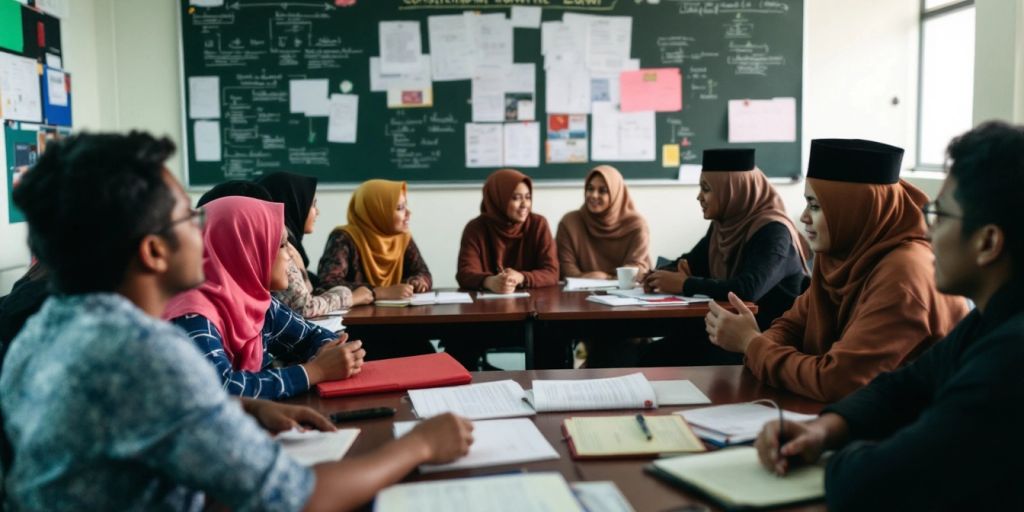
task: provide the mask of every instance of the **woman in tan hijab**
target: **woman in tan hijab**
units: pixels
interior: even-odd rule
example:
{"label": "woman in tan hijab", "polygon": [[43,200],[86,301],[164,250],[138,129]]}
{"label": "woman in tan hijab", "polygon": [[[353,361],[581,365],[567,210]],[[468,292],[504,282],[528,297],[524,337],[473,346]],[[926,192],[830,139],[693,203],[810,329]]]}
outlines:
{"label": "woman in tan hijab", "polygon": [[460,247],[456,278],[462,288],[474,290],[484,289],[497,293],[511,293],[518,288],[532,288],[556,285],[558,280],[558,261],[548,222],[543,216],[532,212],[532,180],[517,170],[503,169],[491,174],[484,184],[480,215],[465,225]]}
{"label": "woman in tan hijab", "polygon": [[738,315],[713,304],[705,322],[712,342],[727,350],[745,354],[744,364],[762,381],[820,401],[833,402],[862,387],[876,375],[904,365],[947,334],[968,311],[963,299],[940,294],[935,288],[932,253],[921,208],[929,201],[924,193],[898,178],[903,149],[867,140],[821,139],[812,141],[805,193],[808,205],[801,218],[811,248],[817,254],[809,289],[796,300],[794,306],[762,333],[751,314],[734,294],[729,300],[739,311]]}
{"label": "woman in tan hijab", "polygon": [[559,223],[556,240],[562,277],[578,277],[598,279],[615,279],[617,266],[636,267],[641,275],[650,268],[648,226],[642,216],[635,210],[623,177],[614,167],[602,165],[592,169],[585,182],[585,202],[581,208],[567,213]]}
{"label": "woman in tan hijab", "polygon": [[407,206],[406,183],[379,179],[365,181],[353,194],[348,207],[348,225],[338,227],[330,234],[318,268],[320,279],[319,288],[347,287],[353,291],[353,305],[366,304],[378,299],[403,299],[431,289],[432,281],[430,272],[409,232],[410,211]]}

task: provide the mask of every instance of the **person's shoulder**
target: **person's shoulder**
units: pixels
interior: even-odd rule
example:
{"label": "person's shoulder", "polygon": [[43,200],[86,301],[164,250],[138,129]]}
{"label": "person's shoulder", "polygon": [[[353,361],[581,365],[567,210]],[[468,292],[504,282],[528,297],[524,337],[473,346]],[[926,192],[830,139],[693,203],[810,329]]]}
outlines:
{"label": "person's shoulder", "polygon": [[902,277],[925,278],[929,282],[933,281],[934,268],[933,264],[934,258],[930,244],[922,240],[916,240],[898,245],[877,261],[872,276],[876,279],[898,279]]}

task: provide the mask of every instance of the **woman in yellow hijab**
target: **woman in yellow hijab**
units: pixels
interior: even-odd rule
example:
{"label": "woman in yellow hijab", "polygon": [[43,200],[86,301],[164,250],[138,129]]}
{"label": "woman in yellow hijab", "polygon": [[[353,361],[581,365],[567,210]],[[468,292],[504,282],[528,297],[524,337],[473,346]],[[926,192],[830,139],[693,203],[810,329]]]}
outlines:
{"label": "woman in yellow hijab", "polygon": [[365,182],[356,189],[350,201],[347,214],[348,225],[338,227],[330,234],[318,267],[322,288],[345,286],[353,290],[353,305],[372,303],[376,299],[403,299],[431,289],[432,281],[430,272],[409,232],[410,211],[407,206],[406,182],[373,179]]}

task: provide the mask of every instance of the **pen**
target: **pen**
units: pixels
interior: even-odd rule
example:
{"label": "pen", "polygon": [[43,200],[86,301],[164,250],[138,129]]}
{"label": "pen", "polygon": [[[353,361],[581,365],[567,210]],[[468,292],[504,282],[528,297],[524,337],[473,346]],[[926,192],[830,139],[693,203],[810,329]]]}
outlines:
{"label": "pen", "polygon": [[644,417],[642,414],[638,413],[635,417],[639,425],[647,440],[650,441],[654,438],[651,432],[648,427]]}

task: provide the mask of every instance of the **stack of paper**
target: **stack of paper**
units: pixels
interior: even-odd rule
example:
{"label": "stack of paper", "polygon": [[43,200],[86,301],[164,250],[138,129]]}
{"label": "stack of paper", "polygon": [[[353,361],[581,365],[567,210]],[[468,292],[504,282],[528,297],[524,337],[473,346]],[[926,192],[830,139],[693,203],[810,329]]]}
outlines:
{"label": "stack of paper", "polygon": [[691,303],[678,297],[670,297],[662,299],[652,300],[646,300],[629,297],[622,297],[611,295],[590,295],[586,300],[592,302],[613,307],[628,306],[684,306]]}
{"label": "stack of paper", "polygon": [[374,512],[474,510],[503,510],[583,512],[563,476],[553,472],[544,472],[408,483],[395,485],[379,492],[374,504]]}
{"label": "stack of paper", "polygon": [[343,324],[343,315],[348,313],[348,310],[340,310],[342,311],[333,312],[323,316],[306,319],[311,323],[315,324],[319,327],[329,330],[336,333],[343,331],[345,328]]}
{"label": "stack of paper", "polygon": [[[420,471],[426,473],[462,469],[485,467],[555,459],[559,457],[556,451],[544,437],[531,420],[523,418],[473,421],[473,435],[474,441],[467,455],[451,463],[435,465],[420,465]],[[418,422],[412,421],[394,423],[394,434],[396,438],[403,436],[414,428]]]}
{"label": "stack of paper", "polygon": [[433,291],[429,292],[415,294],[408,299],[384,300],[377,300],[374,304],[387,307],[399,307],[429,305],[472,303],[473,299],[468,293],[458,292],[438,292]]}
{"label": "stack of paper", "polygon": [[412,390],[409,393],[410,400],[417,415],[423,419],[450,412],[472,419],[481,419],[502,418],[534,415],[535,411],[524,400],[526,393],[520,385],[512,380],[499,381],[443,388]]}
{"label": "stack of paper", "polygon": [[527,394],[527,398],[538,412],[619,409],[649,409],[658,407],[657,397],[653,387],[643,374],[638,372],[627,376],[599,379],[567,380],[534,380],[532,392]]}
{"label": "stack of paper", "polygon": [[782,479],[761,466],[755,449],[750,446],[716,451],[706,454],[685,456],[656,460],[646,469],[655,475],[688,489],[696,488],[713,499],[727,509],[756,508],[773,507],[824,498],[824,468],[819,465],[801,467],[791,471]]}
{"label": "stack of paper", "polygon": [[359,429],[342,429],[332,432],[324,432],[312,430],[304,431],[295,429],[278,434],[274,439],[282,445],[283,451],[302,465],[311,466],[320,463],[340,460],[349,449],[360,431]]}
{"label": "stack of paper", "polygon": [[600,290],[615,289],[618,285],[617,280],[590,279],[578,278],[566,278],[566,284],[563,291],[579,291]]}
{"label": "stack of paper", "polygon": [[[778,410],[772,407],[753,403],[739,403],[701,408],[678,412],[691,426],[697,435],[713,444],[721,446],[751,442],[757,437],[766,422],[779,420]],[[784,418],[793,421],[806,421],[815,419],[816,415],[803,414],[790,411],[783,411]]]}
{"label": "stack of paper", "polygon": [[570,484],[572,489],[582,506],[589,512],[634,512],[633,508],[623,495],[614,482],[608,481],[589,481],[587,482],[574,482]]}
{"label": "stack of paper", "polygon": [[563,427],[572,453],[575,458],[604,457],[622,457],[705,451],[704,446],[680,417],[676,415],[643,416],[651,438],[647,438],[635,415],[591,417],[572,417],[564,420]]}
{"label": "stack of paper", "polygon": [[518,292],[508,293],[505,294],[489,292],[478,292],[476,296],[478,300],[507,299],[528,298],[530,297],[529,292],[523,291]]}

